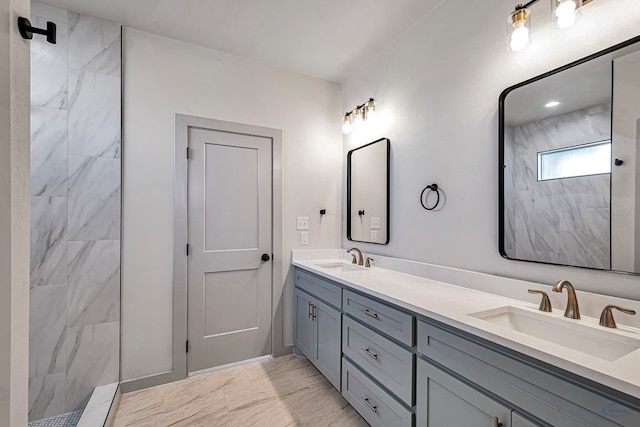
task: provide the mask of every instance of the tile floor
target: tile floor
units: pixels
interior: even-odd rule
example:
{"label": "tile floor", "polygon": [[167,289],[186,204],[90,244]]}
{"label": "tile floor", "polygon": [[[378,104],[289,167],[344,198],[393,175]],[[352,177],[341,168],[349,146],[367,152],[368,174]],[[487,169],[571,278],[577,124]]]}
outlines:
{"label": "tile floor", "polygon": [[307,359],[293,355],[231,368],[123,395],[113,427],[220,426],[263,426],[267,427],[316,426],[364,427],[368,425],[315,368]]}

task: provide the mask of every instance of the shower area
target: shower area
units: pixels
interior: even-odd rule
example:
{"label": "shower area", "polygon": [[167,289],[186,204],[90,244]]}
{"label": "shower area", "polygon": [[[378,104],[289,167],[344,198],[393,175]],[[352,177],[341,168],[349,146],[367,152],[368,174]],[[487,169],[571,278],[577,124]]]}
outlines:
{"label": "shower area", "polygon": [[[75,426],[88,402],[102,401],[110,405],[119,383],[120,335],[121,128],[121,29],[119,25],[32,1],[31,23],[36,27],[45,27],[48,20],[57,24],[57,44],[49,44],[44,37],[35,37],[31,42],[31,254],[29,353],[29,426]],[[94,421],[80,421],[80,425],[101,425]]]}

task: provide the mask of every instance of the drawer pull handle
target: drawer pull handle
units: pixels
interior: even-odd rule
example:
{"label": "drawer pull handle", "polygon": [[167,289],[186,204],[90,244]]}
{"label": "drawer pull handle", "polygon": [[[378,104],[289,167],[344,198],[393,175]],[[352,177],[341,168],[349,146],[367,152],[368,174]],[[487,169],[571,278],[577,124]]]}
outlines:
{"label": "drawer pull handle", "polygon": [[378,319],[378,314],[372,312],[367,309],[361,309],[362,312],[367,315],[375,319]]}
{"label": "drawer pull handle", "polygon": [[371,349],[365,348],[364,347],[360,349],[368,356],[374,360],[378,360],[378,356],[377,354],[373,354],[370,350]]}
{"label": "drawer pull handle", "polygon": [[369,401],[369,399],[362,396],[361,399],[369,408],[369,409],[375,413],[377,413],[377,406],[373,406]]}
{"label": "drawer pull handle", "polygon": [[312,306],[312,320],[315,320],[317,316],[317,307],[314,303]]}
{"label": "drawer pull handle", "polygon": [[503,425],[499,420],[499,418],[498,417],[494,417],[494,427],[502,427]]}
{"label": "drawer pull handle", "polygon": [[311,319],[312,317],[312,304],[309,300],[308,305],[308,318]]}

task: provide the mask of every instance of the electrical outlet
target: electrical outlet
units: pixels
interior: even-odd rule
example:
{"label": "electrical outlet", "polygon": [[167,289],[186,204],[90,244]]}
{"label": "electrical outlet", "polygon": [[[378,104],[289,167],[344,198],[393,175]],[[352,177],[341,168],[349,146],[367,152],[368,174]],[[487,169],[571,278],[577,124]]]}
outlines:
{"label": "electrical outlet", "polygon": [[371,229],[380,229],[380,217],[371,217]]}
{"label": "electrical outlet", "polygon": [[308,230],[309,228],[309,217],[297,217],[297,226],[296,224],[297,230]]}
{"label": "electrical outlet", "polygon": [[308,245],[309,243],[309,232],[307,231],[301,231],[300,234],[300,244],[303,245]]}
{"label": "electrical outlet", "polygon": [[371,240],[372,242],[376,242],[378,238],[378,231],[376,230],[371,230]]}

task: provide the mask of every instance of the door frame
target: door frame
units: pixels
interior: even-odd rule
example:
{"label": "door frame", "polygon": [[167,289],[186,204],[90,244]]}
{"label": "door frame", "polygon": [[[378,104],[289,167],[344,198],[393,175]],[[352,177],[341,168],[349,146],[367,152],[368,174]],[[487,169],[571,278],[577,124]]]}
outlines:
{"label": "door frame", "polygon": [[188,183],[188,169],[187,148],[189,128],[199,128],[271,139],[272,143],[272,278],[271,299],[271,354],[277,354],[278,345],[282,338],[282,333],[278,334],[277,331],[282,331],[282,319],[277,319],[279,299],[274,296],[281,295],[284,286],[283,273],[283,211],[282,146],[283,134],[282,130],[175,113],[174,195],[173,200],[174,228],[173,233],[173,364],[173,370],[166,373],[165,382],[175,381],[188,377],[186,344],[188,335],[187,305],[188,285],[188,266],[186,252],[188,225],[187,217]]}

